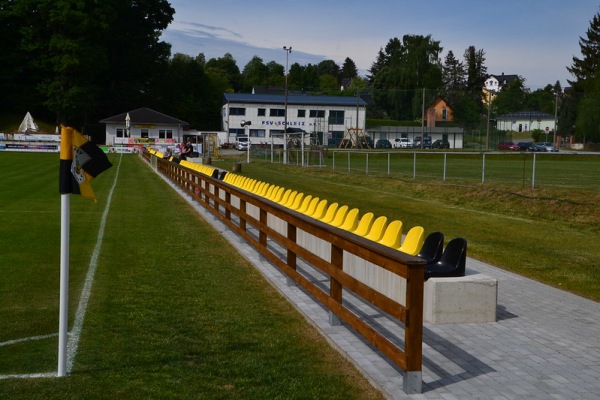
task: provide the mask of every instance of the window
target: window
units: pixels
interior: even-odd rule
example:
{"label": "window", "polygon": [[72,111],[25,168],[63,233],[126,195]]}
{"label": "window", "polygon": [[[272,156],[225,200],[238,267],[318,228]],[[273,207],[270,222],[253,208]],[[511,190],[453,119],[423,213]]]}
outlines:
{"label": "window", "polygon": [[147,138],[149,137],[149,133],[148,129],[141,129],[141,138]]}
{"label": "window", "polygon": [[159,130],[159,139],[172,139],[173,137],[173,131],[169,129],[170,130]]}
{"label": "window", "polygon": [[258,108],[257,113],[258,116],[266,116],[266,109],[264,108]]}
{"label": "window", "polygon": [[245,114],[245,108],[231,107],[229,113],[231,115],[235,115],[244,116]]}
{"label": "window", "polygon": [[255,137],[264,138],[266,135],[266,130],[262,129],[250,129],[249,133],[250,137]]}
{"label": "window", "polygon": [[448,109],[444,108],[442,110],[441,117],[443,121],[447,120],[447,110]]}
{"label": "window", "polygon": [[273,117],[284,117],[285,115],[285,109],[272,109],[274,108],[270,109],[270,116]]}
{"label": "window", "polygon": [[309,117],[312,118],[324,118],[325,116],[325,111],[323,110],[310,110],[309,113]]}
{"label": "window", "polygon": [[339,125],[343,125],[344,123],[344,111],[336,110],[331,110],[329,113],[329,122],[330,124]]}
{"label": "window", "polygon": [[306,114],[306,110],[302,109],[299,109],[298,112],[297,117],[300,118],[305,118]]}
{"label": "window", "polygon": [[122,128],[118,128],[116,131],[116,137],[121,138],[125,137],[125,129]]}

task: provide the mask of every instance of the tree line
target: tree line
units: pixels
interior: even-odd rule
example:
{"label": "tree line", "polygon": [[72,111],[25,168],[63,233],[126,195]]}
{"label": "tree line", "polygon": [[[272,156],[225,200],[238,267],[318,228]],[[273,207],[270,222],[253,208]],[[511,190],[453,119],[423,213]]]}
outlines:
{"label": "tree line", "polygon": [[[2,110],[19,114],[27,110],[49,120],[72,125],[92,134],[103,131],[97,120],[139,107],[148,107],[189,122],[191,127],[203,130],[220,130],[220,108],[224,92],[250,92],[257,86],[284,87],[285,67],[274,61],[266,62],[256,55],[240,70],[232,54],[206,60],[204,55],[171,54],[171,45],[160,40],[161,33],[172,22],[175,11],[167,0],[0,0],[0,43],[5,50],[0,55],[3,72],[0,76],[0,106]],[[400,38],[392,38],[381,48],[366,77],[361,77],[353,60],[347,57],[340,67],[334,60],[324,60],[317,64],[301,65],[295,62],[289,67],[288,86],[291,91],[309,94],[360,96],[368,101],[368,117],[413,122],[421,118],[423,104],[441,96],[454,108],[455,123],[468,129],[478,126],[489,115],[493,117],[517,111],[539,111],[551,114],[558,110],[560,135],[575,135],[579,141],[600,141],[600,135],[600,32],[600,14],[595,14],[584,37],[580,38],[582,58],[573,57],[573,64],[567,68],[574,78],[568,89],[561,88],[559,81],[532,92],[525,87],[525,79],[519,77],[495,95],[491,103],[486,100],[482,87],[488,75],[484,50],[469,46],[459,57],[450,49],[442,61],[442,43],[429,36],[407,34]]]}

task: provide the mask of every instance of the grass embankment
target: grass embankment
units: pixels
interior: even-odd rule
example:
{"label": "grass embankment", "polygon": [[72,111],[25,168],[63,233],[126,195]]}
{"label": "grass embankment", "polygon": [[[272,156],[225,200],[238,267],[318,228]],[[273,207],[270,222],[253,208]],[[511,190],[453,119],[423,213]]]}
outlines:
{"label": "grass embankment", "polygon": [[[586,190],[545,188],[533,190],[519,187],[475,185],[451,185],[408,179],[404,180],[333,172],[328,168],[303,168],[258,162],[243,166],[243,174],[262,180],[360,209],[360,214],[369,212],[404,221],[404,231],[415,225],[422,225],[427,232],[442,231],[449,238],[460,236],[468,239],[470,256],[499,267],[597,301],[600,300],[600,252],[597,247],[600,230],[600,193]],[[214,164],[229,169],[231,161]]]}
{"label": "grass embankment", "polygon": [[[0,398],[13,399],[237,399],[306,398],[347,399],[382,398],[353,367],[326,343],[324,339],[282,298],[244,258],[137,157],[123,156],[115,191],[113,196],[88,309],[72,374],[66,378],[0,380]],[[58,155],[0,153],[0,180],[5,187],[0,194],[0,234],[3,254],[0,263],[0,343],[21,338],[56,333],[58,328],[59,220]],[[115,166],[93,181],[98,204],[72,195],[70,319],[72,323],[107,197],[116,175],[120,156],[110,156]],[[0,375],[56,371],[57,337],[0,347]]]}

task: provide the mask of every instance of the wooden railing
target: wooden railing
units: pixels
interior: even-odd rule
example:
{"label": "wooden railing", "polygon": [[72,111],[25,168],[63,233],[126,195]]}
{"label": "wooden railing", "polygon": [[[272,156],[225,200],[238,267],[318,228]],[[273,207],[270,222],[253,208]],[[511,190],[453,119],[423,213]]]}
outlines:
{"label": "wooden railing", "polygon": [[[296,282],[330,310],[330,323],[335,324],[341,320],[354,329],[398,366],[405,371],[403,389],[407,393],[420,393],[422,382],[422,334],[424,279],[424,261],[417,257],[413,257],[289,209],[281,205],[207,175],[155,157],[146,152],[142,155],[162,174],[201,204],[216,217],[249,243],[261,254],[292,280]],[[357,257],[405,280],[405,300],[403,304],[376,290],[347,272],[344,265]],[[355,313],[343,301],[344,289],[404,324],[404,348],[387,338],[365,319]],[[299,259],[329,277],[328,288],[325,290],[298,270]],[[305,244],[314,240],[328,244],[328,254],[323,254],[323,250],[315,251]]]}

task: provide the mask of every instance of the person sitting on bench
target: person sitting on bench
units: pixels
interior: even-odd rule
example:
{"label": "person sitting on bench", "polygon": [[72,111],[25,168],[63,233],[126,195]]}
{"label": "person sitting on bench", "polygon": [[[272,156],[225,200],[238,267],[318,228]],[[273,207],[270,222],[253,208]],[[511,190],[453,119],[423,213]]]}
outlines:
{"label": "person sitting on bench", "polygon": [[185,160],[188,158],[186,157],[191,157],[191,155],[193,151],[193,147],[189,139],[184,146],[182,153],[181,151],[180,159]]}

